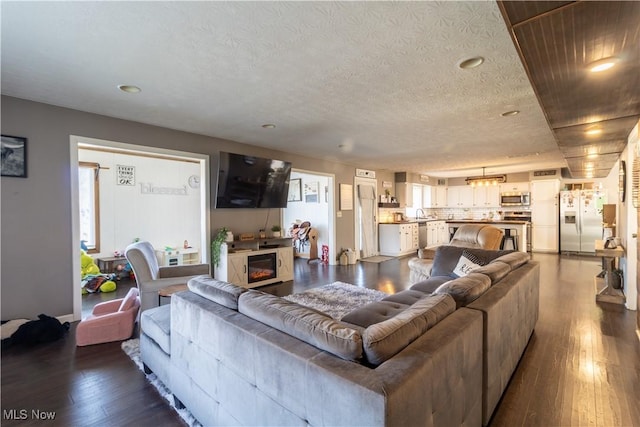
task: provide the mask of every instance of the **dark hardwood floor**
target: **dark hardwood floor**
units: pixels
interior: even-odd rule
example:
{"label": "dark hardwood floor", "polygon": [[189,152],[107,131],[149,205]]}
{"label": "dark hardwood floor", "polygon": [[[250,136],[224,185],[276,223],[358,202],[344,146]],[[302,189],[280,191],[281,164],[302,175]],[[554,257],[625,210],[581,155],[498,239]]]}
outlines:
{"label": "dark hardwood floor", "polygon": [[[541,302],[539,322],[523,357],[491,422],[491,426],[640,426],[640,345],[635,330],[635,313],[610,304],[596,304],[593,276],[601,270],[598,258],[558,255],[534,254],[534,259],[541,261]],[[3,426],[27,425],[74,426],[152,426],[183,425],[180,420],[120,348],[120,342],[79,348],[74,345],[75,323],[68,336],[63,340],[31,349],[12,348],[2,352],[1,395]],[[295,262],[295,282],[265,288],[270,292],[281,294],[297,292],[336,281],[341,281],[377,289],[390,293],[409,287],[408,257],[377,264],[367,263],[345,266],[326,266],[300,259]],[[127,283],[123,282],[115,294],[92,295],[85,299],[87,308],[96,300],[119,297],[119,293],[126,293]],[[31,410],[55,413],[55,419],[46,421],[35,419]]]}

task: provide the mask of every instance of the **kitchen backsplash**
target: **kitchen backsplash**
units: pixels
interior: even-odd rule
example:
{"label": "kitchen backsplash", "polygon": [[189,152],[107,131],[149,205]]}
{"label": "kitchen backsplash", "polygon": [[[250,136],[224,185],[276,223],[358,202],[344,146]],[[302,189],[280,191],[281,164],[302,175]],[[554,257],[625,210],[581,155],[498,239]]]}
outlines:
{"label": "kitchen backsplash", "polygon": [[[429,218],[446,220],[449,219],[472,219],[476,220],[487,219],[500,212],[512,211],[521,209],[494,208],[496,209],[486,208],[428,208],[422,209],[425,217]],[[392,208],[379,208],[378,217],[379,223],[390,223],[395,221],[395,213],[403,213],[405,218],[412,219],[416,217],[416,209]]]}

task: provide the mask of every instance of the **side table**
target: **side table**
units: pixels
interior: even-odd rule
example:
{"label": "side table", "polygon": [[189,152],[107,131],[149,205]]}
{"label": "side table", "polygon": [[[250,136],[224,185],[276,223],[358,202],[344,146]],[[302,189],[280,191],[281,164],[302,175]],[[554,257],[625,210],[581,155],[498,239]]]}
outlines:
{"label": "side table", "polygon": [[124,266],[128,263],[127,259],[123,256],[119,256],[117,257],[108,257],[100,258],[96,259],[98,267],[102,273],[110,274],[113,273],[118,273],[116,270],[118,265]]}
{"label": "side table", "polygon": [[[619,246],[615,248],[604,248],[604,240],[595,240],[595,252],[596,256],[601,256],[604,260],[606,274],[604,280],[606,286],[599,291],[596,295],[596,302],[605,302],[619,304],[625,304],[626,298],[622,289],[615,289],[613,286],[614,277],[613,279],[613,269],[615,264],[615,260],[625,256],[625,251],[623,247]],[[601,280],[597,277],[596,277],[596,288]]]}
{"label": "side table", "polygon": [[161,304],[162,300],[162,297],[170,298],[173,294],[179,292],[188,290],[188,288],[187,284],[175,284],[177,285],[173,285],[162,288],[158,291],[158,305],[163,305]]}

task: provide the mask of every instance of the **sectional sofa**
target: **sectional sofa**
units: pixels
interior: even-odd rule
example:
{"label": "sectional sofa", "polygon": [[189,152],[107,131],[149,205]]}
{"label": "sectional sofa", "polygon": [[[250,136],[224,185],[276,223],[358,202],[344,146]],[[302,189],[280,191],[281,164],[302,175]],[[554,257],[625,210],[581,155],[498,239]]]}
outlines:
{"label": "sectional sofa", "polygon": [[[189,291],[174,294],[171,305],[145,311],[142,315],[141,352],[147,372],[154,371],[173,393],[177,403],[186,406],[203,425],[361,425],[374,426],[423,425],[427,426],[486,425],[515,368],[535,325],[538,309],[539,265],[522,252],[509,253],[442,246],[435,254],[433,276],[409,289],[352,311],[338,321],[321,312],[256,290],[248,290],[204,276],[189,280]],[[454,272],[469,266],[469,259],[478,263],[473,271],[457,279]]]}

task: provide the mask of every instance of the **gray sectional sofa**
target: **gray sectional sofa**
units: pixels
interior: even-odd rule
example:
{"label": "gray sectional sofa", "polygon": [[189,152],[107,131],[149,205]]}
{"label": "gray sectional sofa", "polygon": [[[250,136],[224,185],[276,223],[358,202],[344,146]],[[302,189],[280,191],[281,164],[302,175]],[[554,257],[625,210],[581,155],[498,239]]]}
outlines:
{"label": "gray sectional sofa", "polygon": [[[434,258],[435,275],[409,289],[350,312],[338,321],[319,311],[255,290],[247,290],[203,275],[189,281],[190,291],[175,294],[170,305],[146,311],[142,314],[141,353],[147,372],[152,371],[170,388],[179,404],[184,404],[203,425],[356,425],[379,426],[411,425],[442,426],[487,424],[526,345],[537,320],[539,267],[527,254],[474,250],[475,254],[463,253],[464,248],[442,246]],[[487,263],[461,278],[451,277],[464,256]]]}

